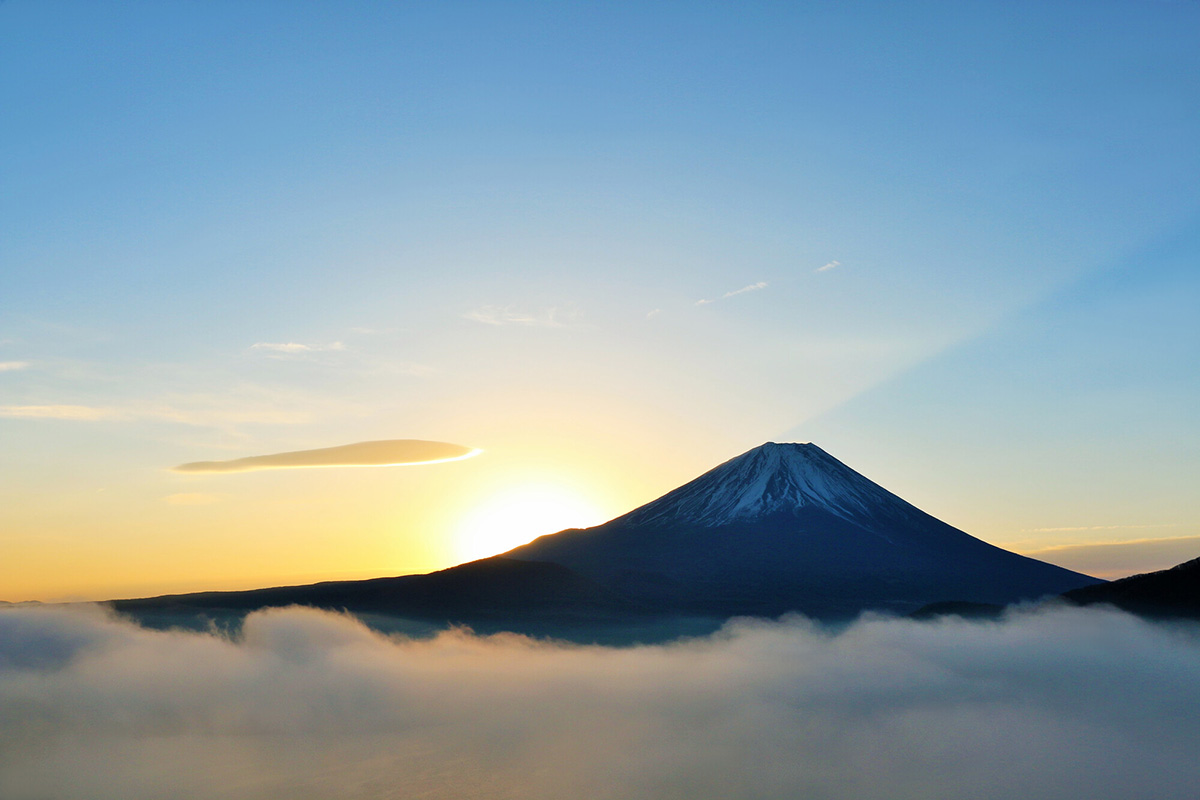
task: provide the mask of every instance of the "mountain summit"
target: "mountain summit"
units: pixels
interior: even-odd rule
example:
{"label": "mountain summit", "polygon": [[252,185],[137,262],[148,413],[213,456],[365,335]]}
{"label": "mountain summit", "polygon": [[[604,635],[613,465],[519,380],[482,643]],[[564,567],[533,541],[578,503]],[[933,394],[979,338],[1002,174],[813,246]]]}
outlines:
{"label": "mountain summit", "polygon": [[907,612],[932,602],[952,600],[1002,604],[1054,594],[1098,582],[1092,578],[995,547],[932,517],[851,469],[813,444],[767,443],[732,459],[658,499],[602,525],[544,536],[505,554],[510,559],[559,563],[644,605],[714,615],[775,615],[792,610],[823,617],[851,616],[869,607]]}
{"label": "mountain summit", "polygon": [[820,507],[848,521],[884,511],[902,512],[913,507],[859,474],[811,443],[770,443],[753,449],[722,464],[681,487],[613,521],[628,525],[691,525],[712,528],[807,507]]}

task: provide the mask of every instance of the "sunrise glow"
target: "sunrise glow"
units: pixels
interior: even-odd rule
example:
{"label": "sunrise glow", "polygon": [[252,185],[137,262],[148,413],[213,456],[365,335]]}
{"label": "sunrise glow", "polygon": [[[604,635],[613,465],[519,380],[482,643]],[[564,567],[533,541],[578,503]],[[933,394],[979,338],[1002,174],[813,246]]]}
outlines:
{"label": "sunrise glow", "polygon": [[482,558],[504,552],[540,536],[569,528],[590,527],[606,521],[603,513],[580,493],[566,486],[550,484],[529,484],[498,492],[465,513],[455,535],[455,548],[460,559],[466,561]]}

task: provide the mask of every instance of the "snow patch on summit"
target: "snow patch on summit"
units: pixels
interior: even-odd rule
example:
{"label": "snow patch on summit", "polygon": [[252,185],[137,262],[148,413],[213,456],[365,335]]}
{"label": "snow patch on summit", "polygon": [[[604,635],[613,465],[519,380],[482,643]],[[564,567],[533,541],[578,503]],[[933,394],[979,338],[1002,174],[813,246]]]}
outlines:
{"label": "snow patch on summit", "polygon": [[805,507],[819,507],[847,520],[875,515],[882,510],[905,512],[913,509],[909,504],[848,467],[813,444],[789,443],[785,444],[767,443],[729,461],[662,497],[614,521],[630,525],[684,524],[714,527]]}

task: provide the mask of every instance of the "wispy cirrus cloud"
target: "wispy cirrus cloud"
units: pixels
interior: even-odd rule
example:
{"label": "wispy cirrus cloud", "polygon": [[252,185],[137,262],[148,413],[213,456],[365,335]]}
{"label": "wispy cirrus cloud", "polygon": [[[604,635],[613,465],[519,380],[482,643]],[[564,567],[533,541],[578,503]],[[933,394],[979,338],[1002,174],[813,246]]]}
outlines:
{"label": "wispy cirrus cloud", "polygon": [[0,406],[0,418],[40,420],[97,421],[157,420],[201,427],[224,427],[237,424],[301,424],[311,421],[312,415],[303,411],[269,408],[188,408],[165,405],[143,405],[124,407],[101,407],[72,404],[47,404],[43,405],[14,405]]}
{"label": "wispy cirrus cloud", "polygon": [[366,326],[355,326],[349,330],[356,335],[369,336],[376,336],[396,333],[398,329],[394,327],[384,328],[377,328]]}
{"label": "wispy cirrus cloud", "polygon": [[512,305],[506,306],[487,305],[467,312],[462,315],[466,319],[488,325],[499,326],[515,325],[520,326],[559,328],[568,326],[577,320],[579,313],[575,308],[550,307],[536,310],[527,310]]}
{"label": "wispy cirrus cloud", "polygon": [[59,404],[55,405],[10,405],[0,406],[0,418],[25,419],[49,419],[83,421],[90,421],[112,419],[122,416],[116,409],[81,405]]}
{"label": "wispy cirrus cloud", "polygon": [[825,272],[833,270],[841,266],[841,261],[833,260],[814,270],[815,273]]}
{"label": "wispy cirrus cloud", "polygon": [[262,352],[273,357],[280,357],[302,355],[312,353],[341,351],[346,349],[345,344],[339,340],[326,345],[312,345],[294,342],[259,342],[250,346],[250,350]]}
{"label": "wispy cirrus cloud", "polygon": [[1039,533],[1052,532],[1067,532],[1109,530],[1125,530],[1159,528],[1180,527],[1180,523],[1158,523],[1152,524],[1110,525],[1079,526],[1061,527],[1047,527],[1022,529],[1022,532],[1035,532]]}
{"label": "wispy cirrus cloud", "polygon": [[467,459],[479,454],[482,450],[444,442],[420,440],[381,440],[324,448],[294,451],[228,460],[185,463],[172,468],[175,473],[228,473],[276,469],[339,467],[373,467],[429,464]]}
{"label": "wispy cirrus cloud", "polygon": [[22,361],[0,361],[0,372],[6,372],[26,369],[31,366],[30,362]]}
{"label": "wispy cirrus cloud", "polygon": [[[1068,543],[1048,546],[1015,547],[1016,552],[1104,579],[1112,579],[1169,568],[1194,558],[1200,550],[1200,535],[1145,538]],[[1079,528],[1043,529],[1049,531],[1087,531],[1125,529],[1182,527],[1174,525],[1145,525],[1141,526],[1090,526]]]}
{"label": "wispy cirrus cloud", "polygon": [[769,284],[765,281],[760,281],[741,288],[727,292],[719,298],[713,299],[702,299],[695,302],[697,306],[710,304],[739,295],[760,290],[767,288]]}
{"label": "wispy cirrus cloud", "polygon": [[[14,419],[136,422],[153,421],[230,430],[242,425],[290,425],[307,423],[318,417],[358,410],[352,403],[309,392],[293,391],[246,382],[218,391],[172,392],[150,397],[127,397],[104,403],[96,402],[92,396],[40,397],[22,404],[0,405],[0,418]],[[415,368],[411,374],[421,374]]]}

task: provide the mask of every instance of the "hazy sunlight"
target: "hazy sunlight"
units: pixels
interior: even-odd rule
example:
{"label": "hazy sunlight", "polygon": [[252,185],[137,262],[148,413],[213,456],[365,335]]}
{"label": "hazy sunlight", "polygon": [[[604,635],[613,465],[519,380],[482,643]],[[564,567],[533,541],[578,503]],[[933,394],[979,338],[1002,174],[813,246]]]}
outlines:
{"label": "hazy sunlight", "polygon": [[543,535],[574,527],[589,527],[606,521],[602,512],[572,488],[558,485],[535,484],[516,487],[497,493],[466,513],[457,527],[454,549],[461,560],[467,561],[498,554]]}

